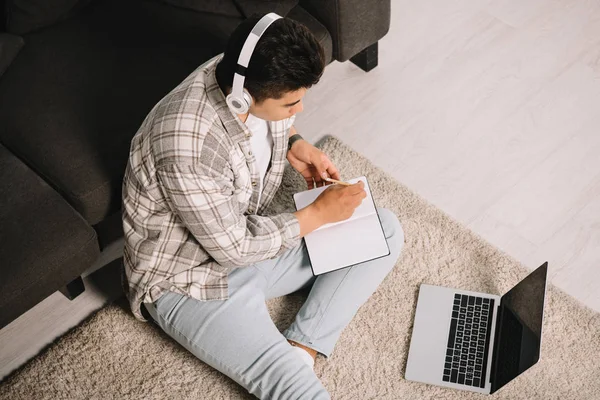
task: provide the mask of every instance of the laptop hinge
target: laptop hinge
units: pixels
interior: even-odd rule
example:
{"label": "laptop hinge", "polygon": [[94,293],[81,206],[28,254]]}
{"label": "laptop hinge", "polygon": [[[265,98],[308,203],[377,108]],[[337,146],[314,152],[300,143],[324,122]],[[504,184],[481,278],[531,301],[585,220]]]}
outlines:
{"label": "laptop hinge", "polygon": [[501,298],[500,304],[497,309],[496,323],[494,339],[492,359],[492,364],[490,372],[490,376],[491,388],[490,394],[492,394],[497,390],[496,383],[497,382],[496,375],[498,360],[498,349],[500,341],[500,337],[503,309],[504,311],[503,302]]}

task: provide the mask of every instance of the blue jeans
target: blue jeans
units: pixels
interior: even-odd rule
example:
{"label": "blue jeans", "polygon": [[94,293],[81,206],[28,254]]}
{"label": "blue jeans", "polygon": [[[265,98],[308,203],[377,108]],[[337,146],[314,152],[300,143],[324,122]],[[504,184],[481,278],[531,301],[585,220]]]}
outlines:
{"label": "blue jeans", "polygon": [[[165,292],[155,303],[143,303],[154,320],[164,331],[202,361],[228,376],[260,399],[331,399],[313,370],[300,359],[286,339],[290,339],[313,349],[326,357],[330,356],[342,331],[395,265],[404,244],[404,233],[396,216],[386,208],[378,209],[391,254],[385,257],[313,277],[304,241],[278,258],[266,260],[254,265],[233,269],[228,277],[230,299],[204,302],[171,291]],[[312,284],[308,297],[289,328],[280,334],[270,317],[264,301],[294,292]]]}

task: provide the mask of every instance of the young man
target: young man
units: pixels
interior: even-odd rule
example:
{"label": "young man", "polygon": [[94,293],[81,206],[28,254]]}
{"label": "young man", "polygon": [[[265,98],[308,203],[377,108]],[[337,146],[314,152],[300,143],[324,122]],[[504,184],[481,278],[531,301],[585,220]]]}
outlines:
{"label": "young man", "polygon": [[[324,69],[324,50],[308,29],[288,18],[278,19],[268,27],[258,42],[248,65],[244,86],[251,98],[249,113],[234,114],[226,104],[241,47],[259,18],[251,18],[242,23],[231,36],[224,55],[218,55],[198,68],[153,108],[132,140],[130,155],[123,184],[123,219],[125,238],[123,282],[134,316],[141,321],[154,320],[163,330],[200,359],[233,379],[257,397],[273,399],[328,399],[329,395],[312,370],[316,352],[329,357],[341,332],[394,266],[404,242],[403,231],[395,215],[386,209],[378,209],[391,252],[389,256],[319,276],[313,277],[302,237],[324,224],[349,218],[366,195],[362,183],[350,186],[332,185],[311,205],[298,211],[267,216],[262,214],[280,185],[286,160],[305,178],[309,188],[323,185],[323,175],[340,179],[339,172],[325,154],[298,136],[292,124],[297,113],[303,110],[302,100],[306,90],[319,81]],[[281,335],[270,318],[264,300],[294,292],[311,285],[310,293],[293,324]]]}

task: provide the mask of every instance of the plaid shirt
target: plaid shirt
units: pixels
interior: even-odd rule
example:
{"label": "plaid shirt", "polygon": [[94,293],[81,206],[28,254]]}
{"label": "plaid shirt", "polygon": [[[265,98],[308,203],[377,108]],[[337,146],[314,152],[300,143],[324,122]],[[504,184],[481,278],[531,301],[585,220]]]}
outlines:
{"label": "plaid shirt", "polygon": [[133,138],[123,182],[123,205],[122,212],[125,242],[121,282],[135,317],[141,321],[147,321],[140,311],[141,302],[155,302],[166,289],[203,301],[228,299],[227,275],[232,268],[248,266],[263,260],[277,257],[300,242],[300,228],[298,219],[291,212],[267,217],[260,215],[272,200],[281,182],[286,161],[288,133],[295,117],[268,123],[274,144],[270,168],[266,176],[259,204],[259,173],[250,141],[251,132],[229,109],[215,76],[215,67],[223,54],[219,54],[199,67],[152,109]]}

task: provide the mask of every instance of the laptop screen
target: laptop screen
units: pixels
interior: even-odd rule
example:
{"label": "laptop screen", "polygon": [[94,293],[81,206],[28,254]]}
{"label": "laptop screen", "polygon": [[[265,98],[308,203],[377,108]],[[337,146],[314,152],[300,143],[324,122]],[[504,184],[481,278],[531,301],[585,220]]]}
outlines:
{"label": "laptop screen", "polygon": [[496,336],[492,369],[492,393],[500,388],[536,363],[539,359],[541,342],[542,325],[548,263],[546,262],[526,277],[502,297],[500,305],[496,330]]}

